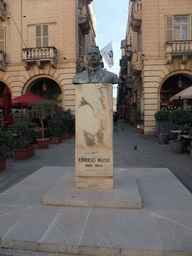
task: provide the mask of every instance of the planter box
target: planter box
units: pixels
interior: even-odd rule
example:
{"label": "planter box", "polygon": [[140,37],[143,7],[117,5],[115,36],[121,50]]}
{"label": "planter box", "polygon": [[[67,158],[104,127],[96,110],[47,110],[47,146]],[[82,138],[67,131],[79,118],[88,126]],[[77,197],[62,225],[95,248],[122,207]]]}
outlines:
{"label": "planter box", "polygon": [[180,154],[183,153],[184,145],[183,141],[179,141],[173,140],[170,142],[171,147],[171,151],[174,153]]}
{"label": "planter box", "polygon": [[52,144],[58,144],[62,142],[62,137],[60,136],[58,137],[51,137],[51,140]]}
{"label": "planter box", "polygon": [[35,152],[35,147],[33,144],[31,147],[24,149],[14,149],[16,158],[18,160],[25,160],[29,158],[30,157],[34,156]]}
{"label": "planter box", "polygon": [[3,171],[6,167],[6,155],[5,155],[1,157],[0,158],[0,171]]}
{"label": "planter box", "polygon": [[71,133],[65,133],[62,135],[62,139],[67,139],[71,138],[72,134],[71,136]]}
{"label": "planter box", "polygon": [[49,145],[50,138],[43,138],[45,139],[40,138],[42,139],[37,139],[37,141],[39,149],[47,149]]}

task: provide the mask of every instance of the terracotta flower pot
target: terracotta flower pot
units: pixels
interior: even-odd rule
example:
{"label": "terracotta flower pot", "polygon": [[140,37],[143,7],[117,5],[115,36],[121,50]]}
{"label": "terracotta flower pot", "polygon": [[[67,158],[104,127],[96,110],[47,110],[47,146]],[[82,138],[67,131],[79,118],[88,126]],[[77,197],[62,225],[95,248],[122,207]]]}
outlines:
{"label": "terracotta flower pot", "polygon": [[5,155],[1,157],[0,158],[0,171],[3,171],[6,167],[6,155]]}
{"label": "terracotta flower pot", "polygon": [[45,139],[39,138],[41,139],[37,139],[37,141],[39,149],[47,149],[49,145],[50,138],[43,138]]}
{"label": "terracotta flower pot", "polygon": [[71,138],[72,134],[71,136],[71,133],[65,133],[62,135],[62,139],[67,139]]}
{"label": "terracotta flower pot", "polygon": [[138,130],[137,128],[138,134],[143,134],[144,132],[145,131],[141,128],[138,128]]}
{"label": "terracotta flower pot", "polygon": [[28,148],[24,149],[14,149],[16,158],[18,160],[25,160],[29,158],[30,157],[34,156],[35,152],[35,147],[36,146],[32,145]]}
{"label": "terracotta flower pot", "polygon": [[58,144],[62,142],[62,137],[60,136],[58,137],[51,137],[51,140],[52,144]]}

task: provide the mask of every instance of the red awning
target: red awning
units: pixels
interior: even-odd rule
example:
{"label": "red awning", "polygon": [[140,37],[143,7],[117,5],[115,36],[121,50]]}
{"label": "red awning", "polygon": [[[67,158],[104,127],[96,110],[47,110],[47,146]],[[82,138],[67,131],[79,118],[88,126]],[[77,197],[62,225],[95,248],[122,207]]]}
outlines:
{"label": "red awning", "polygon": [[40,101],[46,100],[45,99],[38,96],[32,93],[28,93],[26,94],[25,94],[16,98],[15,97],[12,101],[12,107],[29,107],[27,106],[31,103],[29,102]]}
{"label": "red awning", "polygon": [[183,105],[183,100],[175,100],[171,101],[169,101],[168,100],[167,105]]}

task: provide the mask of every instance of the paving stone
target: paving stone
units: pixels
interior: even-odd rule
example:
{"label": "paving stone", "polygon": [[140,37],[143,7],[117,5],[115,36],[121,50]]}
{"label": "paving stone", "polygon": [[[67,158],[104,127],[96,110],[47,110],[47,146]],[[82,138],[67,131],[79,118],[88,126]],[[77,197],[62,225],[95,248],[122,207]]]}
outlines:
{"label": "paving stone", "polygon": [[112,209],[93,209],[90,214],[87,223],[81,242],[81,245],[100,247],[115,248],[126,248],[141,249],[145,250],[149,248],[153,248],[153,250],[162,250],[163,248],[157,232],[153,221],[148,212],[141,210],[128,210],[120,209],[116,210]]}

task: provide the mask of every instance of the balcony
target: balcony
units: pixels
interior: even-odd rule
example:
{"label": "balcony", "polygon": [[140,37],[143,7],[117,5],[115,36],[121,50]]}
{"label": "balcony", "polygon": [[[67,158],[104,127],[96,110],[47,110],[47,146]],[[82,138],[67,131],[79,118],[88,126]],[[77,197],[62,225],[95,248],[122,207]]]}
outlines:
{"label": "balcony", "polygon": [[132,56],[132,75],[134,76],[138,76],[140,73],[142,69],[142,58],[143,54],[140,52],[136,53],[138,52],[134,52]]}
{"label": "balcony", "polygon": [[126,79],[126,83],[125,81],[126,87],[126,88],[131,89],[133,84],[132,77],[133,76],[127,76]]}
{"label": "balcony", "polygon": [[94,0],[86,0],[86,3],[89,4]]}
{"label": "balcony", "polygon": [[171,63],[172,59],[172,56],[182,56],[183,60],[182,59],[182,63],[186,63],[188,56],[192,56],[192,40],[188,40],[184,41],[185,40],[182,40],[178,41],[172,41],[166,42],[165,46],[166,50],[167,63]]}
{"label": "balcony", "polygon": [[5,71],[6,63],[5,61],[6,55],[3,51],[0,51],[0,70]]}
{"label": "balcony", "polygon": [[134,32],[139,32],[140,26],[141,26],[142,14],[142,1],[140,0],[136,0],[138,1],[134,1],[132,8],[131,21],[131,27]]}
{"label": "balcony", "polygon": [[43,63],[46,62],[50,62],[51,66],[54,68],[58,67],[57,66],[57,49],[54,47],[38,47],[36,48],[28,48],[22,49],[23,53],[23,55],[22,60],[24,64],[26,69],[30,69],[30,64],[36,62],[38,67],[41,69],[43,68]]}
{"label": "balcony", "polygon": [[5,1],[1,0],[0,1],[0,17],[4,22],[6,19],[6,5]]}
{"label": "balcony", "polygon": [[85,6],[83,6],[79,11],[78,19],[78,23],[83,35],[84,35],[88,34],[91,28],[89,21],[89,17],[87,7]]}

